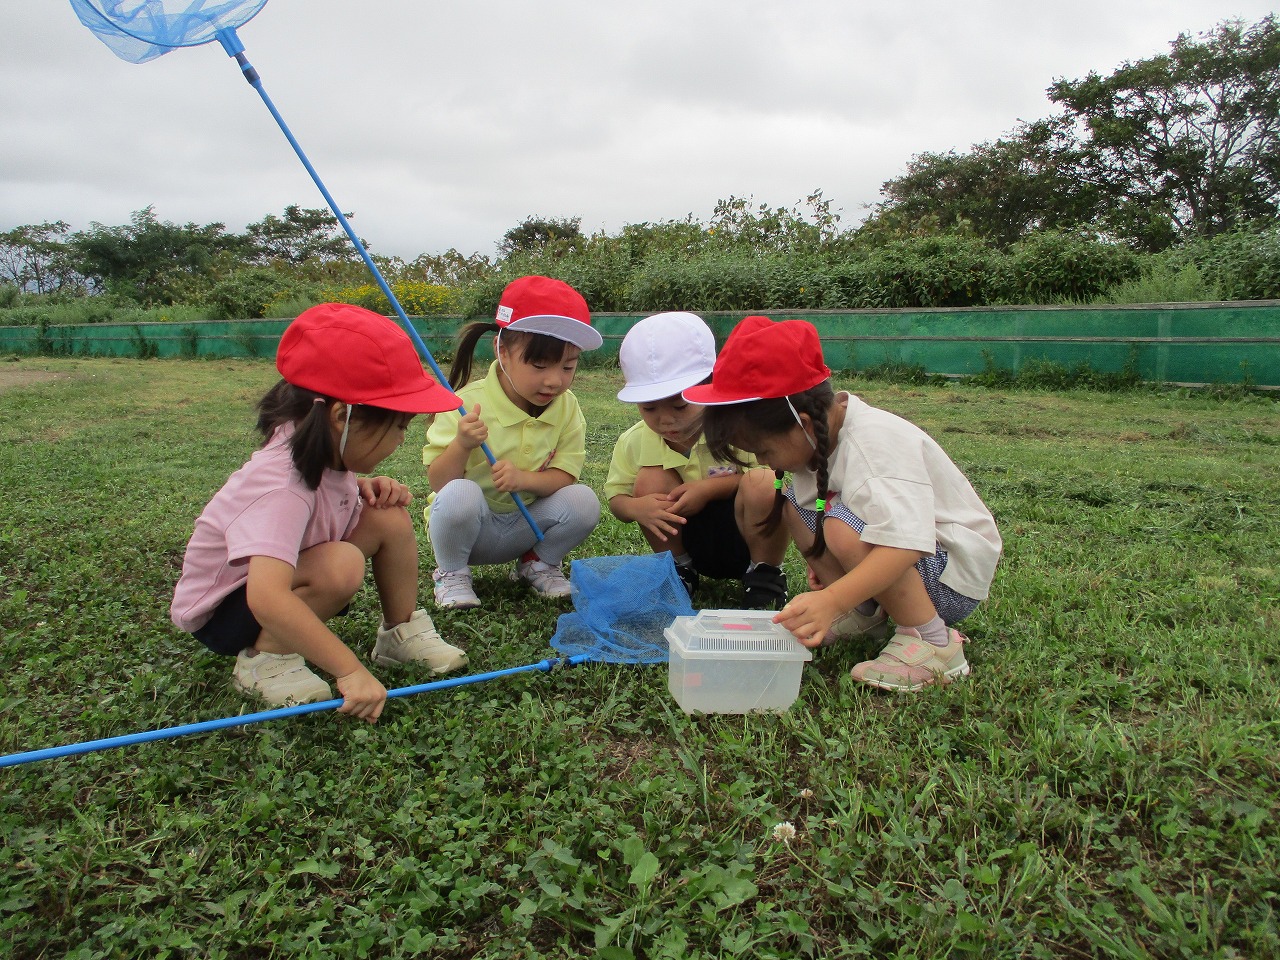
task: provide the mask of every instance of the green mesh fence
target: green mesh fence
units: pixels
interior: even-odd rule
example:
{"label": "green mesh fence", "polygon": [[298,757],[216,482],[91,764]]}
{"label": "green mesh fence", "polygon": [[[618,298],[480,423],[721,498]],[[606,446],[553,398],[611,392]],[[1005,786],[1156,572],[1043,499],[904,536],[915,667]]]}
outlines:
{"label": "green mesh fence", "polygon": [[[872,311],[762,311],[775,318],[799,317],[813,322],[821,334],[827,363],[835,370],[858,370],[889,364],[924,368],[929,373],[958,377],[981,373],[991,365],[1015,373],[1029,363],[1046,362],[1072,369],[1083,366],[1103,374],[1132,370],[1149,382],[1188,384],[1248,384],[1280,389],[1280,301],[1119,307],[968,308]],[[101,324],[38,327],[0,327],[0,354],[147,357],[272,357],[288,319],[197,323]],[[595,314],[593,321],[605,338],[604,346],[588,358],[590,365],[615,357],[624,334],[645,314]],[[413,325],[435,355],[452,356],[454,336],[464,321],[454,318],[413,318]],[[721,342],[742,314],[702,313]]]}

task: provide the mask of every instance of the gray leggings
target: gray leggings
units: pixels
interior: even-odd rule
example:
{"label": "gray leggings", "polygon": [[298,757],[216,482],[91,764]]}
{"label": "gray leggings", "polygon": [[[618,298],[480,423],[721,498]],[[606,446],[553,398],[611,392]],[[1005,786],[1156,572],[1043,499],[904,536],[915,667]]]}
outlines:
{"label": "gray leggings", "polygon": [[508,513],[496,513],[491,510],[479,485],[473,481],[459,478],[450,482],[435,496],[430,508],[429,535],[439,569],[451,571],[475,564],[497,564],[513,561],[534,547],[540,559],[549,564],[560,566],[569,551],[582,542],[594,529],[600,519],[601,507],[596,493],[585,484],[575,484],[560,489],[550,496],[536,499],[526,506],[545,536],[539,543],[529,524],[516,508]]}

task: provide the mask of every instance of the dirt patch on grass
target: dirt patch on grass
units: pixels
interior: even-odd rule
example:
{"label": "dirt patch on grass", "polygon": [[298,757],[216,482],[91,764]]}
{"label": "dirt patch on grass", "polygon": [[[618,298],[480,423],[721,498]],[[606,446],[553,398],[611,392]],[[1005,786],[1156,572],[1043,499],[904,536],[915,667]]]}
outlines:
{"label": "dirt patch on grass", "polygon": [[39,383],[63,378],[67,375],[47,371],[29,370],[8,370],[0,369],[0,394],[10,389],[28,386]]}

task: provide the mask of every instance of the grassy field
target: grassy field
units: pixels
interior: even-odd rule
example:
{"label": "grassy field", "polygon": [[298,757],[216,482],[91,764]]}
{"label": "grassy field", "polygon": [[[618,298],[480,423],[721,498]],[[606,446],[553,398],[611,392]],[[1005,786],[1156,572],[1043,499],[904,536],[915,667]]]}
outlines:
{"label": "grassy field", "polygon": [[[785,715],[686,717],[667,693],[665,667],[590,665],[393,700],[376,727],[327,713],[0,770],[0,955],[19,957],[604,957],[1263,957],[1280,955],[1280,834],[1277,830],[1280,423],[1273,401],[1146,393],[1049,393],[851,383],[867,400],[918,421],[951,452],[996,514],[1007,548],[991,597],[966,624],[973,677],[948,688],[900,697],[855,686],[847,669],[872,651],[857,643],[823,652],[805,669],[798,703]],[[167,604],[193,521],[207,499],[254,447],[251,405],[275,377],[268,362],[25,360],[0,370],[19,385],[0,394],[0,754],[227,716],[255,709],[228,689],[229,664],[168,625]],[[476,672],[540,661],[567,601],[539,601],[490,568],[477,577],[486,609],[437,616],[443,634],[468,648]],[[587,480],[600,487],[613,440],[634,413],[614,400],[615,374],[598,369],[578,378],[591,432]],[[639,534],[607,517],[575,556],[643,552]],[[337,630],[363,653],[371,644],[378,612],[368,586]],[[420,421],[386,469],[423,493]],[[409,669],[378,672],[390,687],[429,679]],[[790,581],[801,588],[804,568],[793,554]],[[733,606],[727,587],[703,605]]]}

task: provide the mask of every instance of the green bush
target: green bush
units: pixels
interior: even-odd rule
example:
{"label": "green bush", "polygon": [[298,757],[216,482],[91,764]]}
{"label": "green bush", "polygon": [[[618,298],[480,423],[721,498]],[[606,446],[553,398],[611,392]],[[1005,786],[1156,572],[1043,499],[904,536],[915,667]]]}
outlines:
{"label": "green bush", "polygon": [[757,257],[740,254],[710,254],[687,260],[673,258],[648,262],[633,275],[627,307],[634,311],[686,310],[737,311],[833,308],[843,306],[840,287],[830,270],[811,258],[780,255]]}
{"label": "green bush", "polygon": [[831,268],[831,277],[840,290],[839,305],[855,308],[900,308],[973,306],[988,302],[991,290],[1001,288],[1006,267],[1003,255],[979,238],[936,235],[901,240],[854,255]]}
{"label": "green bush", "polygon": [[264,314],[264,318],[276,318],[293,319],[310,307],[324,301],[316,296],[302,295],[294,295],[275,300],[268,304]]}
{"label": "green bush", "polygon": [[1015,304],[1048,304],[1088,302],[1110,287],[1140,277],[1144,257],[1125,246],[1067,233],[1042,232],[1030,236],[1011,247],[1003,289],[993,291],[989,302]]}
{"label": "green bush", "polygon": [[1094,304],[1140,304],[1209,302],[1221,299],[1216,288],[1209,283],[1199,268],[1193,263],[1186,263],[1179,267],[1162,258],[1150,263],[1139,278],[1111,285],[1104,292],[1091,299]]}
{"label": "green bush", "polygon": [[107,294],[80,297],[73,300],[42,295],[24,294],[19,305],[5,312],[0,323],[11,326],[70,326],[99,323],[123,323],[175,322],[192,323],[214,319],[212,308],[202,305],[186,305],[146,308],[121,302]]}
{"label": "green bush", "polygon": [[1259,231],[1240,230],[1188,243],[1171,252],[1171,261],[1176,264],[1194,264],[1222,300],[1259,300],[1280,299],[1280,227]]}
{"label": "green bush", "polygon": [[253,267],[236,271],[214,285],[206,296],[207,302],[219,319],[231,320],[248,319],[260,319],[266,315],[268,306],[278,300],[297,296],[304,286],[285,274],[269,267]]}

